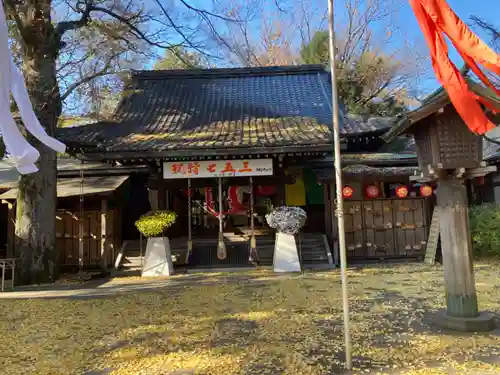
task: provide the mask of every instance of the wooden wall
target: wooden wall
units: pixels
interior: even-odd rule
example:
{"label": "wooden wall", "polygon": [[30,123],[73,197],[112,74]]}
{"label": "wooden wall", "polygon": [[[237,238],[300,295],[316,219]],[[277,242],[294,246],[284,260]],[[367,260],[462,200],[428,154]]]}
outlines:
{"label": "wooden wall", "polygon": [[418,258],[424,256],[429,224],[424,198],[407,198],[405,199],[382,199],[358,201],[346,201],[344,207],[347,254],[349,258],[360,258],[364,259],[377,258],[403,258],[407,257]]}
{"label": "wooden wall", "polygon": [[[84,218],[83,233],[84,255],[83,261],[84,267],[89,268],[99,267],[105,265],[101,261],[101,250],[103,241],[106,253],[106,265],[109,269],[113,264],[122,242],[121,216],[119,207],[110,208],[106,210],[90,208],[86,205],[83,216]],[[75,209],[58,209],[56,212],[56,246],[59,252],[60,267],[77,267],[79,264],[79,210]],[[10,204],[10,208],[8,214],[8,232],[7,256],[12,257],[15,253],[15,213],[16,209],[15,204]],[[102,233],[102,224],[101,220],[103,212],[105,212],[106,235],[103,240]],[[87,202],[90,207],[95,207],[95,202],[88,200]],[[67,204],[61,206],[73,206],[73,204]],[[103,200],[99,200],[102,204]]]}
{"label": "wooden wall", "polygon": [[[359,194],[352,198],[344,200],[345,228],[348,260],[403,258],[419,258],[424,256],[430,221],[430,210],[433,198],[411,197],[401,199],[392,197],[388,198],[368,199]],[[338,261],[337,219],[334,215],[335,209],[335,185],[329,184],[325,189],[325,220],[326,232],[329,239],[331,248],[334,249],[334,259]],[[362,191],[360,188],[354,190]]]}
{"label": "wooden wall", "polygon": [[[61,267],[75,267],[79,265],[79,213],[65,210],[58,210],[56,216],[56,245],[59,252],[60,260]],[[99,267],[102,264],[101,259],[101,244],[102,238],[101,224],[102,210],[85,210],[83,217],[83,266],[87,268]],[[105,239],[106,265],[110,268],[113,264],[120,246],[121,246],[121,226],[120,217],[118,209],[107,210],[106,219],[106,234]]]}

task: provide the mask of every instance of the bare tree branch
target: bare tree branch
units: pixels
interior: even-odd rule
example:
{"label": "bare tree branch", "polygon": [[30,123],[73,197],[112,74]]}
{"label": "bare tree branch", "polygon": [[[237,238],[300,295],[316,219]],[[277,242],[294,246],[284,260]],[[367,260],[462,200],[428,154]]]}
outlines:
{"label": "bare tree branch", "polygon": [[77,6],[75,8],[81,15],[80,19],[71,21],[62,21],[57,24],[55,28],[55,34],[61,39],[66,32],[76,30],[88,25],[91,20],[91,12],[93,9],[93,0],[85,0],[85,5],[82,9],[80,2],[77,2]]}
{"label": "bare tree branch", "polygon": [[7,8],[5,9],[7,18],[11,18],[15,23],[18,29],[21,38],[20,42],[23,43],[25,39],[29,37],[26,27],[18,12],[18,6],[21,5],[14,0],[3,0]]}
{"label": "bare tree branch", "polygon": [[471,20],[479,27],[486,31],[491,35],[493,43],[494,42],[495,43],[500,40],[500,29],[499,29],[492,24],[476,16],[471,16]]}
{"label": "bare tree branch", "polygon": [[235,20],[209,11],[203,9],[197,8],[189,4],[184,0],[180,0],[183,5],[187,8],[205,17],[209,16],[226,21],[235,22]]}
{"label": "bare tree branch", "polygon": [[113,74],[116,74],[116,72],[111,72],[108,70],[109,66],[105,68],[104,68],[98,72],[93,74],[88,75],[83,78],[79,81],[74,83],[67,88],[65,92],[61,95],[61,100],[64,101],[77,89],[83,85],[88,83],[99,77],[102,77]]}
{"label": "bare tree branch", "polygon": [[[192,43],[190,38],[184,34],[184,33],[181,29],[174,21],[163,5],[161,4],[160,0],[155,0],[165,16],[168,20],[170,24],[175,30],[183,39],[187,44],[190,47],[202,54],[206,54],[207,53],[203,51]],[[176,49],[171,49],[171,50],[176,56],[178,58],[181,60],[188,66],[190,65],[189,62],[185,61],[181,55],[177,53]],[[217,58],[216,56],[210,55],[208,56],[210,57]]]}

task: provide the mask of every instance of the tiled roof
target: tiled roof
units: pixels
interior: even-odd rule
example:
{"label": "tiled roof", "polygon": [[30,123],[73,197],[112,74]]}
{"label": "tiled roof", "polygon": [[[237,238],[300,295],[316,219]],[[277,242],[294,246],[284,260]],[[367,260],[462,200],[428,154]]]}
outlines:
{"label": "tiled roof", "polygon": [[[112,168],[111,165],[103,163],[84,163],[82,166],[81,162],[75,159],[63,156],[59,156],[57,159],[57,169],[59,174],[67,174],[78,175],[81,168],[87,173],[89,172],[102,170],[106,171]],[[19,172],[14,166],[13,162],[7,158],[5,158],[0,160],[0,189],[9,189],[17,186],[19,178]]]}
{"label": "tiled roof", "polygon": [[[399,120],[395,124],[383,137],[388,143],[393,140],[398,136],[408,132],[412,127],[423,119],[437,112],[438,110],[451,103],[448,95],[444,88],[440,87],[425,99],[420,107],[410,112]],[[466,76],[466,81],[469,89],[477,95],[489,101],[491,105],[499,111],[500,111],[500,98],[490,89],[480,84],[475,82],[470,78]],[[497,116],[493,121],[498,124],[500,120]]]}
{"label": "tiled roof", "polygon": [[[58,179],[57,184],[57,197],[59,198],[72,197],[82,195],[109,194],[115,190],[127,180],[130,176],[104,176],[98,177],[93,176],[87,177],[83,180],[83,193],[82,190],[82,181],[78,178],[74,178]],[[17,195],[17,188],[14,188],[0,195],[0,200],[5,199],[5,200],[16,199]]]}
{"label": "tiled roof", "polygon": [[[99,145],[102,152],[120,153],[131,151],[148,152],[173,155],[180,150],[184,151],[219,150],[227,151],[244,148],[279,148],[330,149],[332,141],[331,126],[332,120],[330,74],[322,66],[314,65],[305,66],[193,70],[141,71],[132,73],[130,86],[126,88],[122,99],[112,120],[83,126],[58,130],[58,137],[64,142],[75,144],[79,143]],[[365,120],[355,116],[341,116],[341,133],[345,135],[364,133],[391,128],[392,120],[377,118]]]}
{"label": "tiled roof", "polygon": [[[350,165],[342,168],[342,174],[347,177],[356,178],[356,177],[371,178],[400,177],[406,177],[414,175],[418,172],[418,167],[411,166],[397,167],[373,167],[361,164],[356,165]],[[314,172],[319,180],[326,181],[331,180],[335,178],[334,169],[313,169]]]}
{"label": "tiled roof", "polygon": [[[379,166],[390,167],[398,165],[399,166],[410,166],[417,165],[417,155],[414,153],[343,153],[341,157],[342,164],[346,166],[358,164],[363,164],[373,166]],[[334,159],[332,156],[329,156],[318,159],[309,161],[304,165],[313,168],[333,168],[334,163]]]}

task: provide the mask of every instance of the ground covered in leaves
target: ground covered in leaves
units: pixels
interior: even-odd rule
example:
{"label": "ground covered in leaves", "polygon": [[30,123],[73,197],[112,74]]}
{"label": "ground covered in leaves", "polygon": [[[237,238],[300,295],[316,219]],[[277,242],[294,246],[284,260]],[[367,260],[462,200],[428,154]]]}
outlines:
{"label": "ground covered in leaves", "polygon": [[[182,276],[184,281],[174,287],[161,287],[153,291],[138,291],[100,298],[8,300],[0,299],[0,374],[13,374],[178,374],[250,374],[318,375],[342,373],[343,333],[339,271],[313,272],[293,276],[277,277],[267,270],[250,273],[227,275]],[[433,313],[443,307],[444,294],[441,268],[413,264],[369,267],[349,271],[352,334],[355,374],[500,374],[500,335],[497,330],[489,334],[458,334],[443,332],[433,326]],[[476,277],[481,310],[490,312],[500,319],[500,268],[497,263],[478,264]],[[110,282],[123,285],[140,281],[123,279]]]}

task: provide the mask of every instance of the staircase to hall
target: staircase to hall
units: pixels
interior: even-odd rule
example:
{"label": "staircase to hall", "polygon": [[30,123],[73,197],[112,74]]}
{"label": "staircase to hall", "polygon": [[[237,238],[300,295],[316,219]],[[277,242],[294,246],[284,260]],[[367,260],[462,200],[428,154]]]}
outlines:
{"label": "staircase to hall", "polygon": [[[226,259],[220,260],[217,256],[217,236],[197,237],[193,238],[193,250],[187,265],[185,261],[187,250],[187,238],[175,238],[170,240],[171,249],[174,266],[195,269],[246,267],[254,266],[248,260],[249,255],[250,237],[248,231],[238,231],[238,233],[225,233],[224,237],[227,253]],[[325,235],[321,233],[303,233],[296,237],[300,260],[304,268],[333,268],[333,258]],[[142,260],[141,256],[141,240],[134,240],[124,242],[115,266],[122,272],[133,273],[140,273],[146,246],[146,239],[142,240]],[[272,266],[274,251],[274,233],[259,233],[256,237],[256,242],[260,266]]]}

